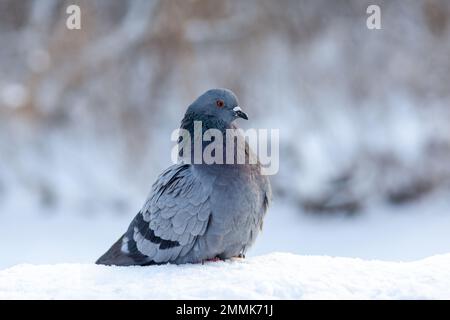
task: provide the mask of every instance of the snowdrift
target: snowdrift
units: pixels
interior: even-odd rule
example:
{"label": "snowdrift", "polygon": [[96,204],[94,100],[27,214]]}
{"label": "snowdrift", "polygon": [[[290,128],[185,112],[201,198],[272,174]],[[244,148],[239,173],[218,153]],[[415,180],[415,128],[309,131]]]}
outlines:
{"label": "snowdrift", "polygon": [[321,256],[301,256],[285,253],[274,253],[269,255],[223,262],[212,262],[201,265],[169,265],[145,267],[110,267],[87,264],[31,265],[20,265],[0,271],[0,299],[202,299],[391,299],[450,299],[450,254],[435,256],[415,262],[389,262]]}

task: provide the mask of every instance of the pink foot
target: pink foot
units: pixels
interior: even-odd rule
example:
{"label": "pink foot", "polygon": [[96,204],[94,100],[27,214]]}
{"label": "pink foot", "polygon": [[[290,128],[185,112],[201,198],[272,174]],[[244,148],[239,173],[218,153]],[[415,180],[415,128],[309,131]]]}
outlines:
{"label": "pink foot", "polygon": [[223,260],[218,257],[214,257],[214,258],[203,260],[202,259],[202,264],[204,264],[206,262],[216,262],[221,261]]}

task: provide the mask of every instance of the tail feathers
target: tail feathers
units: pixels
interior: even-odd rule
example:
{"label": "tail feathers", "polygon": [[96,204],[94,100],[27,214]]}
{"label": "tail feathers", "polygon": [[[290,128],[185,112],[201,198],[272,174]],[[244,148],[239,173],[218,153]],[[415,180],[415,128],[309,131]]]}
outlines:
{"label": "tail feathers", "polygon": [[124,235],[118,241],[114,243],[112,247],[103,255],[96,261],[96,264],[103,265],[127,266],[138,264],[128,254],[122,251],[122,246]]}

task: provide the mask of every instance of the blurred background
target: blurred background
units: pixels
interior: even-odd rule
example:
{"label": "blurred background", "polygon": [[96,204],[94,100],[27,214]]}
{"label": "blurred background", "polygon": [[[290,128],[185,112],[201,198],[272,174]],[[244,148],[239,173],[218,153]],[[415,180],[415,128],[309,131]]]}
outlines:
{"label": "blurred background", "polygon": [[[280,250],[301,254],[349,256],[374,259],[411,260],[450,251],[450,2],[443,0],[412,1],[186,0],[0,0],[0,192],[0,268],[23,263],[92,262],[118,238],[141,207],[157,175],[170,164],[171,132],[178,127],[186,107],[199,95],[209,88],[226,86],[236,92],[251,120],[241,126],[280,129],[280,172],[271,178],[274,192],[274,204],[267,217],[264,231],[249,256]],[[81,7],[81,30],[67,30],[66,7],[75,3]],[[372,3],[381,7],[381,30],[368,30],[366,9]]]}

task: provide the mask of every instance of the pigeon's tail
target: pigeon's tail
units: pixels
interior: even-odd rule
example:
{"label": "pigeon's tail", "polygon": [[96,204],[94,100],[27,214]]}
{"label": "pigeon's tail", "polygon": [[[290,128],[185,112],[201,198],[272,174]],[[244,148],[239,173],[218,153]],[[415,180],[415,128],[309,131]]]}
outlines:
{"label": "pigeon's tail", "polygon": [[127,266],[131,265],[135,265],[137,263],[130,256],[122,251],[122,246],[124,235],[118,241],[114,243],[112,247],[103,255],[96,261],[96,264],[105,265]]}

